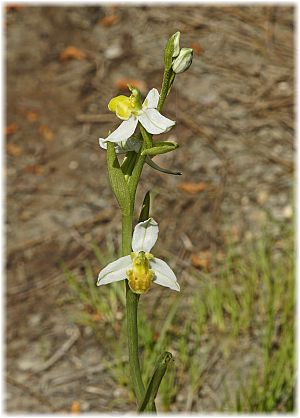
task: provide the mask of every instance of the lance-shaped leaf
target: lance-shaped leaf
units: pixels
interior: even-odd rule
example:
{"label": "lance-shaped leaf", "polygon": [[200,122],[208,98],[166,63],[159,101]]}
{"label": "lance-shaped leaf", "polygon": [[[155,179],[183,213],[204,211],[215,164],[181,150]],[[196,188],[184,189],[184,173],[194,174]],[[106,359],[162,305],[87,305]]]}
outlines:
{"label": "lance-shaped leaf", "polygon": [[158,392],[160,384],[164,376],[168,366],[172,359],[173,361],[172,354],[168,352],[163,352],[160,356],[157,361],[153,374],[146,389],[146,391],[142,402],[139,407],[139,412],[144,412],[148,404],[150,407],[154,402]]}
{"label": "lance-shaped leaf", "polygon": [[130,214],[130,200],[129,189],[123,173],[120,167],[115,150],[114,144],[108,141],[107,153],[107,157],[108,171],[110,183],[119,205],[124,215],[125,214]]}
{"label": "lance-shaped leaf", "polygon": [[178,148],[179,146],[176,142],[166,141],[161,141],[153,144],[153,147],[149,148],[146,149],[142,151],[141,155],[146,155],[153,156],[162,154],[170,152]]}
{"label": "lance-shaped leaf", "polygon": [[168,79],[169,85],[167,95],[168,96],[170,92],[172,86],[174,82],[176,74],[173,72],[171,75],[169,81]]}
{"label": "lance-shaped leaf", "polygon": [[159,166],[155,163],[154,162],[149,156],[147,156],[145,161],[149,166],[158,171],[164,173],[174,175],[182,175],[182,172],[178,171],[174,171],[167,169],[163,168]]}

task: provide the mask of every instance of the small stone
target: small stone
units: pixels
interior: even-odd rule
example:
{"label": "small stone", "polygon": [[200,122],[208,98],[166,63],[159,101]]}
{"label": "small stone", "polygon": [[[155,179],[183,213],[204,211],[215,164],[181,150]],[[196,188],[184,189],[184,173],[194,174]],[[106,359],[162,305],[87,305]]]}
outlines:
{"label": "small stone", "polygon": [[41,321],[41,314],[32,314],[29,318],[28,322],[30,326],[34,327],[34,326],[38,325]]}
{"label": "small stone", "polygon": [[290,84],[285,81],[280,82],[278,84],[278,88],[281,92],[285,92],[289,90],[290,89],[289,85]]}
{"label": "small stone", "polygon": [[258,192],[257,197],[257,202],[262,205],[263,205],[267,202],[269,195],[266,190],[262,190]]}
{"label": "small stone", "polygon": [[17,364],[18,364],[18,368],[23,371],[27,371],[33,369],[36,363],[36,359],[31,358],[25,358],[20,360],[19,360]]}
{"label": "small stone", "polygon": [[291,218],[293,214],[293,210],[291,205],[288,205],[284,207],[282,213],[284,218],[289,219]]}
{"label": "small stone", "polygon": [[77,161],[71,161],[69,164],[69,168],[72,170],[76,170],[77,169],[79,165]]}
{"label": "small stone", "polygon": [[114,59],[119,58],[122,54],[122,49],[120,45],[113,45],[106,49],[104,53],[105,58],[110,59]]}

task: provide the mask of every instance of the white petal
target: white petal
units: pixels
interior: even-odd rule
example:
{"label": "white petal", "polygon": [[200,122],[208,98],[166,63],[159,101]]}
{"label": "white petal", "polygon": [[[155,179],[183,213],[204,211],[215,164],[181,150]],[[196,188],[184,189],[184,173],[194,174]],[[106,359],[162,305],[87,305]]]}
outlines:
{"label": "white petal", "polygon": [[127,139],[133,134],[137,125],[138,121],[137,117],[132,116],[127,120],[123,121],[119,127],[114,131],[106,138],[103,141],[108,142],[106,141],[118,143]]}
{"label": "white petal", "polygon": [[146,97],[146,98],[143,103],[143,109],[152,108],[157,108],[157,107],[159,100],[159,93],[157,89],[154,88],[150,90]]}
{"label": "white petal", "polygon": [[177,291],[180,291],[180,287],[177,281],[176,277],[174,273],[167,263],[162,260],[158,258],[153,258],[155,259],[150,260],[150,265],[152,270],[154,271],[155,275],[154,283],[164,286]]}
{"label": "white petal", "polygon": [[105,142],[106,140],[102,138],[99,138],[99,143],[100,147],[106,150],[107,150],[107,143]]}
{"label": "white petal", "polygon": [[174,126],[176,122],[169,119],[160,114],[157,109],[147,109],[144,111],[138,117],[138,118],[140,122],[147,131],[151,134],[160,134],[166,132],[170,130],[172,126]]}
{"label": "white petal", "polygon": [[109,264],[102,270],[100,272],[98,277],[97,286],[100,286],[109,283],[118,281],[123,280],[126,278],[126,271],[131,267],[132,263],[132,261],[130,255],[129,255],[122,257],[115,261]]}
{"label": "white petal", "polygon": [[132,243],[132,247],[133,251],[137,252],[142,251],[146,252],[150,252],[157,240],[159,228],[157,222],[153,218],[149,218],[149,219],[136,225],[133,235]]}

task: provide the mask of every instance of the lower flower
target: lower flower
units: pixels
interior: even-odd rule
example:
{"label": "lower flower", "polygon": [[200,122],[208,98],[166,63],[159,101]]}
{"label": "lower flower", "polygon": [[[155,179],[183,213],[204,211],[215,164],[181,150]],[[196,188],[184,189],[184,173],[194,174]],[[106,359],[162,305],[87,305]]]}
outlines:
{"label": "lower flower", "polygon": [[122,257],[106,266],[99,274],[97,284],[99,286],[126,279],[131,289],[134,293],[141,294],[147,292],[151,286],[152,282],[169,288],[173,290],[180,291],[180,287],[174,273],[167,263],[160,259],[153,256],[150,252],[156,242],[158,235],[158,225],[153,218],[149,219],[136,225],[133,235],[132,244],[133,251],[130,255]]}

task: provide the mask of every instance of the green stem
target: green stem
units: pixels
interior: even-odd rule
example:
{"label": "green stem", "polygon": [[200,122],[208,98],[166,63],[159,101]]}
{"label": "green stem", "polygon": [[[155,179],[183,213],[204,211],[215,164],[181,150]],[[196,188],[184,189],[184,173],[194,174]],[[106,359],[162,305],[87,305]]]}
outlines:
{"label": "green stem", "polygon": [[130,372],[135,393],[137,400],[139,406],[142,401],[145,394],[145,390],[141,375],[141,370],[139,361],[138,346],[138,336],[137,313],[139,299],[139,295],[132,292],[129,287],[126,281],[126,299],[127,321],[127,330],[128,342],[129,360]]}
{"label": "green stem", "polygon": [[[142,380],[138,352],[138,337],[137,314],[139,296],[131,291],[126,280],[126,301],[127,323],[128,350],[129,354],[129,362],[130,372],[134,390],[139,405],[141,403],[145,393],[144,385]],[[133,215],[122,215],[122,255],[124,256],[130,254],[131,250]]]}

